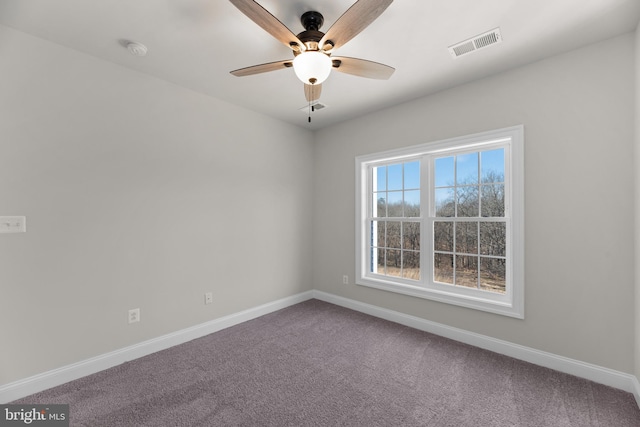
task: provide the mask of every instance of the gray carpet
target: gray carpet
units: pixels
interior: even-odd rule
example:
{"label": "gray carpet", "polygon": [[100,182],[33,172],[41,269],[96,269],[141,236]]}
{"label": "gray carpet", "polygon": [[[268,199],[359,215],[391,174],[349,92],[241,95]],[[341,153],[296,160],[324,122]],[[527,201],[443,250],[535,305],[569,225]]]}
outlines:
{"label": "gray carpet", "polygon": [[640,426],[640,410],[631,394],[396,324],[316,300],[311,300],[195,340],[22,399],[14,403],[70,403],[71,426],[456,426],[609,427]]}

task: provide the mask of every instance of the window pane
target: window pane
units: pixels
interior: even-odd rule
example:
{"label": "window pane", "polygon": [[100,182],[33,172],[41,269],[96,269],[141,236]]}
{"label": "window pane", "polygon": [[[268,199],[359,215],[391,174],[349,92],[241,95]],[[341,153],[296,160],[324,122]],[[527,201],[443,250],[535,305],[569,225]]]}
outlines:
{"label": "window pane", "polygon": [[390,276],[401,277],[401,264],[402,266],[401,253],[403,253],[399,250],[386,250],[386,275]]}
{"label": "window pane", "polygon": [[463,186],[457,188],[457,217],[477,217],[479,212],[478,186]]}
{"label": "window pane", "polygon": [[403,249],[414,250],[420,250],[420,223],[416,222],[403,222]]}
{"label": "window pane", "polygon": [[477,254],[478,252],[478,222],[458,222],[455,224],[456,236],[456,253]]}
{"label": "window pane", "polygon": [[446,157],[435,159],[435,187],[455,186],[454,175],[454,157]]}
{"label": "window pane", "polygon": [[420,161],[415,161],[413,162],[409,162],[404,164],[404,189],[420,189]]}
{"label": "window pane", "polygon": [[374,246],[383,247],[385,246],[385,221],[372,221],[372,243]]}
{"label": "window pane", "polygon": [[456,185],[470,184],[474,184],[478,183],[478,152],[456,156]]}
{"label": "window pane", "polygon": [[377,257],[377,263],[373,263],[376,267],[375,273],[380,274],[386,274],[385,271],[385,249],[378,249],[376,253]]}
{"label": "window pane", "polygon": [[403,264],[402,277],[413,280],[420,280],[420,253],[413,251],[403,251]]}
{"label": "window pane", "polygon": [[482,255],[505,256],[506,252],[506,223],[500,222],[482,222],[480,225],[480,252]]}
{"label": "window pane", "polygon": [[483,217],[504,217],[504,184],[493,184],[489,185],[481,185],[482,192],[481,196],[482,214]]}
{"label": "window pane", "polygon": [[391,191],[387,193],[388,200],[387,198],[388,203],[387,207],[388,211],[387,213],[389,217],[400,217],[404,216],[403,213],[403,191]]}
{"label": "window pane", "polygon": [[402,190],[403,186],[403,169],[402,164],[398,164],[394,165],[387,166],[387,183],[388,187],[387,190]]}
{"label": "window pane", "polygon": [[394,248],[401,249],[401,222],[397,221],[387,221],[386,246],[388,248]]}
{"label": "window pane", "polygon": [[435,253],[434,256],[434,281],[449,284],[453,284],[453,255]]}
{"label": "window pane", "polygon": [[453,252],[453,222],[445,222],[439,221],[434,223],[434,249],[437,251],[442,251]]}
{"label": "window pane", "polygon": [[481,258],[480,281],[481,289],[499,293],[505,293],[506,289],[506,264],[504,259],[492,258]]}
{"label": "window pane", "polygon": [[386,171],[387,169],[385,165],[380,167],[373,167],[373,182],[375,183],[377,191],[386,191]]}
{"label": "window pane", "polygon": [[412,190],[410,191],[404,191],[404,217],[420,217],[420,190]]}
{"label": "window pane", "polygon": [[459,286],[469,287],[474,288],[478,288],[478,257],[474,256],[456,256],[455,275],[455,284]]}
{"label": "window pane", "polygon": [[[371,221],[371,241],[370,270],[378,274],[415,280],[420,278],[420,222],[414,221],[383,221]],[[373,172],[374,187],[371,192],[373,202],[372,211],[374,218],[416,218],[421,216],[420,171],[420,160],[410,162],[374,167]]]}
{"label": "window pane", "polygon": [[374,205],[372,215],[374,217],[386,217],[387,215],[386,210],[387,208],[386,193],[382,192],[383,193],[374,193]]}
{"label": "window pane", "polygon": [[499,149],[481,152],[481,160],[482,182],[485,183],[499,183],[504,182],[504,149]]}
{"label": "window pane", "polygon": [[439,217],[451,217],[455,216],[455,209],[454,190],[450,188],[446,188],[442,189],[436,189],[435,192],[436,216]]}

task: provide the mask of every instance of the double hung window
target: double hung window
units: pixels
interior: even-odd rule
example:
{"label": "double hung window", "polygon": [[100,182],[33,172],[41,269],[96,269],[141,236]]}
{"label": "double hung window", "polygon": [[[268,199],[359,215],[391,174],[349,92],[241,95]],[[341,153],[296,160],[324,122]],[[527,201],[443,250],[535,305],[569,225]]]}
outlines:
{"label": "double hung window", "polygon": [[475,135],[358,157],[356,161],[357,175],[356,283],[363,285],[521,318],[523,314],[524,279],[523,274],[523,179],[523,128],[519,126]]}

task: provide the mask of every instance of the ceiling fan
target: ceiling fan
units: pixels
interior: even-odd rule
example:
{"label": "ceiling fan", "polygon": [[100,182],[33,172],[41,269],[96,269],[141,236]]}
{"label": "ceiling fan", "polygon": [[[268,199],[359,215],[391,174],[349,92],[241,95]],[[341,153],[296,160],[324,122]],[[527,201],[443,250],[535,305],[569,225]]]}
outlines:
{"label": "ceiling fan", "polygon": [[296,35],[275,17],[254,0],[231,0],[229,1],[248,17],[279,41],[293,50],[294,59],[284,60],[252,66],[231,71],[234,76],[240,77],[289,68],[293,68],[297,76],[304,84],[305,97],[310,103],[320,98],[322,82],[329,76],[332,69],[348,74],[375,79],[388,79],[395,71],[394,67],[367,60],[348,57],[331,57],[332,51],[346,43],[362,31],[383,13],[393,0],[358,0],[332,25],[326,33],[319,31],[324,21],[322,14],[316,11],[305,12],[301,17],[301,23],[306,30]]}

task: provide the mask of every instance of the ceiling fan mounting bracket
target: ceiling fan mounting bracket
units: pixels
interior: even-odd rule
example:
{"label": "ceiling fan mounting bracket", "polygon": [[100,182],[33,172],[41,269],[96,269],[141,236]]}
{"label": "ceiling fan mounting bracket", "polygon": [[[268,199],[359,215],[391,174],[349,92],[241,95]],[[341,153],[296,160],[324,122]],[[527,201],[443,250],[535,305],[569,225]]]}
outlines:
{"label": "ceiling fan mounting bracket", "polygon": [[324,18],[322,14],[316,11],[309,11],[304,13],[301,17],[301,22],[306,31],[318,31],[322,26],[324,22]]}

